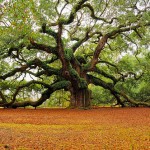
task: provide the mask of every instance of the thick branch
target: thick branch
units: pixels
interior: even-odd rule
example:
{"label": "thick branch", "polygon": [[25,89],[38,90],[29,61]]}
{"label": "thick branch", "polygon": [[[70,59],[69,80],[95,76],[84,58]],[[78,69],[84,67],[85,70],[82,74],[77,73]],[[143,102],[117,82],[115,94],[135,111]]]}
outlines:
{"label": "thick branch", "polygon": [[115,84],[119,81],[112,75],[108,74],[102,70],[100,70],[97,66],[94,70],[94,72],[98,72],[96,73],[100,74],[105,77],[111,79],[114,83]]}
{"label": "thick branch", "polygon": [[16,68],[10,72],[4,75],[0,76],[0,79],[6,80],[5,79],[14,75],[19,72],[21,72],[21,73],[26,71],[28,68],[33,67],[31,68],[36,68],[38,66],[44,69],[45,71],[46,69],[47,75],[52,75],[54,74],[59,75],[61,71],[61,70],[53,68],[49,66],[45,63],[44,63],[39,59],[35,58],[37,59],[35,59],[31,61],[27,62],[27,64],[23,65],[19,68]]}
{"label": "thick branch", "polygon": [[150,103],[146,102],[139,102],[129,98],[125,93],[121,92],[119,94],[123,97],[124,97],[126,101],[136,106],[141,106],[139,105],[144,106],[150,107]]}
{"label": "thick branch", "polygon": [[111,83],[107,83],[102,80],[91,75],[88,75],[88,77],[91,83],[92,83],[99,86],[104,87],[102,88],[106,89],[110,91],[113,96],[114,94],[114,96],[116,99],[118,104],[122,105],[122,107],[124,107],[124,103],[123,102],[120,98],[118,94],[120,94],[114,89],[114,85]]}
{"label": "thick branch", "polygon": [[[12,104],[11,107],[15,108],[20,107],[31,106],[36,107],[40,105],[48,99],[49,99],[51,94],[57,90],[63,89],[64,88],[68,88],[70,84],[70,82],[66,81],[62,81],[55,83],[49,86],[48,89],[43,92],[40,99],[36,101],[32,102],[34,101],[30,101],[18,102]],[[44,85],[45,87],[45,82]]]}
{"label": "thick branch", "polygon": [[42,44],[37,43],[32,39],[30,39],[31,46],[30,44],[27,48],[28,49],[36,49],[44,51],[48,53],[52,53],[56,55],[58,55],[57,50],[56,52],[56,47],[49,46]]}
{"label": "thick branch", "polygon": [[19,68],[16,68],[12,70],[12,71],[7,73],[7,74],[0,76],[0,79],[6,80],[5,79],[14,75],[18,72],[24,72],[28,67],[28,65],[24,65]]}
{"label": "thick branch", "polygon": [[119,70],[117,66],[116,65],[109,62],[107,61],[101,60],[97,62],[102,63],[104,63],[115,68],[117,71],[118,74],[119,72]]}
{"label": "thick branch", "polygon": [[100,39],[96,48],[92,59],[90,63],[89,62],[89,66],[88,70],[90,71],[91,70],[92,71],[98,62],[98,60],[99,56],[105,45],[107,43],[108,37],[106,34],[105,36],[104,36]]}
{"label": "thick branch", "polygon": [[7,103],[6,99],[5,102],[0,105],[0,106],[4,106],[8,107],[13,104],[16,100],[16,97],[20,91],[22,89],[26,87],[28,87],[33,84],[38,84],[42,85],[46,88],[50,88],[51,87],[47,84],[43,82],[39,81],[34,81],[34,80],[27,83],[17,87],[15,93],[14,91],[13,97],[11,101],[12,102]]}
{"label": "thick branch", "polygon": [[35,102],[31,101],[18,102],[11,104],[13,105],[8,106],[13,108],[22,107],[31,106],[36,107],[40,105],[49,98],[51,93],[51,89],[46,89],[48,90],[45,90],[42,94],[41,98],[37,101],[33,101]]}
{"label": "thick branch", "polygon": [[35,65],[40,67],[46,71],[48,75],[60,75],[61,71],[60,69],[56,69],[47,65],[47,63],[41,61],[41,60],[37,58],[35,59],[28,64],[31,65]]}
{"label": "thick branch", "polygon": [[113,31],[108,33],[102,37],[99,41],[94,53],[93,57],[90,63],[89,62],[89,66],[87,70],[92,71],[98,62],[98,59],[100,54],[104,47],[107,42],[108,38],[111,38],[121,33],[126,32],[133,30],[137,30],[136,29],[141,27],[144,26],[150,26],[150,22],[148,22],[144,24],[139,24],[131,26],[125,27],[124,28],[118,27],[118,29],[114,30]]}
{"label": "thick branch", "polygon": [[88,75],[88,76],[90,83],[93,83],[94,84],[102,87],[109,90],[113,90],[114,86],[115,85],[111,83],[107,83],[102,80],[91,75]]}
{"label": "thick branch", "polygon": [[62,24],[59,24],[58,29],[58,33],[57,46],[58,54],[60,59],[62,63],[63,70],[64,72],[68,70],[67,69],[69,64],[68,60],[65,59],[64,46],[63,47],[62,36]]}

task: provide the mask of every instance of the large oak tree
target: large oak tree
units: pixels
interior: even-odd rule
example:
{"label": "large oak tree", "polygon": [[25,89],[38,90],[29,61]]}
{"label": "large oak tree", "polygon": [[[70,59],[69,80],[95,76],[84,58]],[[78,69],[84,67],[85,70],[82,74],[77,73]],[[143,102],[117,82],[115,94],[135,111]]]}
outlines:
{"label": "large oak tree", "polygon": [[[9,107],[23,107],[31,105],[35,107],[40,105],[45,101],[50,98],[51,94],[57,90],[63,89],[70,92],[70,107],[74,108],[79,107],[85,108],[91,106],[91,90],[89,90],[89,84],[94,84],[110,91],[119,105],[124,106],[130,103],[135,106],[141,105],[146,106],[150,106],[148,102],[134,100],[116,86],[118,83],[123,82],[128,78],[132,78],[136,80],[140,79],[143,75],[144,69],[140,68],[137,70],[129,71],[128,68],[125,70],[121,70],[118,64],[119,62],[125,54],[135,55],[135,58],[144,57],[143,51],[146,49],[148,55],[150,40],[150,4],[149,0],[78,0],[30,0],[26,1],[18,0],[10,1],[1,3],[0,20],[0,30],[1,34],[0,43],[0,62],[1,60],[0,79],[1,84],[0,91],[0,106]],[[28,92],[36,87],[38,89],[38,93],[41,92],[41,96],[37,101],[25,100],[20,102],[16,99],[21,96],[24,91]],[[30,80],[25,80],[27,76],[30,76]]]}

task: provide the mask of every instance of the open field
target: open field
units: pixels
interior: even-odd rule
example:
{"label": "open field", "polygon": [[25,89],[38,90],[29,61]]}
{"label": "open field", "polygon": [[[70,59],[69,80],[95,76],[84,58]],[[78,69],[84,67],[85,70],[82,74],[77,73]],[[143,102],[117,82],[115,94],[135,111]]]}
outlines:
{"label": "open field", "polygon": [[36,109],[38,110],[30,109],[0,109],[0,150],[61,150],[150,150],[150,108],[98,108],[100,109],[82,110],[54,109]]}

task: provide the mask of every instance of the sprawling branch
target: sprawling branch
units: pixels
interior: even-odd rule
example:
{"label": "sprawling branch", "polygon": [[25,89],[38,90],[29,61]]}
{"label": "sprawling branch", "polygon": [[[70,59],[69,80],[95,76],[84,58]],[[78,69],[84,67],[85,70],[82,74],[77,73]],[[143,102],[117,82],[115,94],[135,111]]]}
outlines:
{"label": "sprawling branch", "polygon": [[150,26],[150,22],[148,22],[144,24],[139,24],[131,26],[125,27],[121,28],[123,27],[118,27],[118,29],[116,29],[110,32],[103,36],[102,37],[99,41],[94,53],[93,57],[90,63],[89,62],[89,66],[87,70],[90,71],[92,71],[98,62],[98,59],[100,54],[104,47],[107,42],[108,39],[120,34],[120,33],[127,32],[132,30],[136,30],[136,29],[141,27],[144,26]]}
{"label": "sprawling branch", "polygon": [[72,47],[73,51],[75,52],[78,47],[79,47],[85,42],[91,38],[95,35],[98,35],[100,38],[102,35],[102,33],[100,32],[94,32],[90,34],[90,33],[92,29],[91,27],[91,29],[87,29],[87,30],[84,37],[82,39],[78,39],[78,40]]}
{"label": "sprawling branch", "polygon": [[107,83],[102,80],[91,75],[88,75],[89,81],[90,82],[98,86],[100,86],[104,88],[105,89],[109,90],[110,91],[113,96],[114,94],[114,96],[116,99],[118,104],[122,105],[124,108],[124,104],[122,100],[121,101],[119,94],[118,96],[119,93],[114,89],[114,85],[111,83]]}
{"label": "sprawling branch", "polygon": [[52,53],[56,55],[58,55],[57,50],[56,52],[56,47],[49,46],[42,44],[37,43],[32,39],[30,39],[31,46],[30,44],[27,48],[28,49],[36,49],[44,51],[48,53]]}
{"label": "sprawling branch", "polygon": [[[118,34],[125,32],[131,31],[131,30],[135,31],[135,30],[144,26],[150,26],[150,22],[148,22],[144,24],[137,23],[139,24],[135,25],[131,26],[133,25],[129,26],[122,25],[124,26],[121,26],[121,25],[117,28],[119,29],[114,30],[111,32],[107,34],[108,38],[110,38]],[[123,28],[122,29],[122,27],[123,27]]]}
{"label": "sprawling branch", "polygon": [[90,63],[89,62],[90,66],[89,64],[90,68],[89,66],[88,70],[93,70],[96,65],[98,62],[98,60],[99,56],[105,45],[107,43],[108,37],[106,34],[105,36],[104,36],[100,39],[96,48],[92,59]]}
{"label": "sprawling branch", "polygon": [[103,76],[112,80],[115,85],[118,81],[113,75],[108,74],[102,70],[97,67],[94,69],[94,73],[95,72],[102,75]]}
{"label": "sprawling branch", "polygon": [[[125,106],[125,102],[127,102],[131,104],[131,105],[140,106],[138,105],[150,107],[150,103],[146,102],[139,102],[132,99],[128,97],[125,93],[121,92],[119,92],[116,90],[115,89],[113,84],[104,82],[104,81],[91,75],[88,75],[89,81],[94,84],[102,87],[105,89],[108,89],[111,93],[116,98],[117,102],[117,104],[119,104],[123,106],[123,107]],[[123,97],[124,99],[125,100],[121,100],[121,98],[119,97]]]}
{"label": "sprawling branch", "polygon": [[28,67],[28,65],[24,65],[19,68],[16,68],[4,75],[0,76],[0,79],[6,80],[5,79],[14,75],[18,72],[24,72]]}
{"label": "sprawling branch", "polygon": [[104,22],[110,24],[114,22],[112,21],[119,19],[117,18],[113,18],[109,21],[104,18],[100,17],[97,17],[95,14],[94,8],[88,3],[87,3],[83,5],[82,6],[83,9],[84,7],[89,9],[91,12],[91,17],[96,20],[100,20]]}
{"label": "sprawling branch", "polygon": [[124,74],[120,72],[118,67],[115,65],[107,61],[105,61],[102,60],[98,62],[100,63],[104,63],[115,68],[117,72],[120,76],[120,77],[116,79],[115,77],[111,75],[107,75],[106,73],[106,76],[104,71],[97,68],[98,67],[95,68],[96,72],[101,74],[104,75],[104,76],[109,78],[113,80],[115,84],[116,83],[120,81],[124,81],[125,79],[126,78],[130,76],[132,76],[135,80],[139,80],[142,76],[143,78],[144,73],[143,72],[139,75],[138,75],[135,73],[130,71]]}
{"label": "sprawling branch", "polygon": [[89,0],[81,0],[73,7],[68,19],[64,19],[60,18],[59,21],[61,24],[67,25],[73,22],[76,15],[76,12],[81,9],[83,4],[87,1]]}
{"label": "sprawling branch", "polygon": [[48,89],[46,90],[42,93],[41,98],[37,101],[30,101],[30,100],[22,102],[16,102],[10,105],[6,104],[6,106],[14,108],[21,107],[31,106],[36,107],[40,105],[49,98],[51,93],[51,89]]}
{"label": "sprawling branch", "polygon": [[16,97],[20,91],[22,89],[26,87],[28,87],[33,84],[39,84],[45,87],[45,88],[49,88],[51,87],[47,84],[43,82],[39,81],[33,81],[35,80],[31,81],[23,85],[17,87],[15,93],[14,91],[13,97],[10,103],[9,101],[7,104],[6,99],[4,104],[3,102],[0,106],[8,107],[12,105],[16,100]]}
{"label": "sprawling branch", "polygon": [[48,72],[46,73],[50,76],[51,75],[60,75],[61,74],[61,70],[60,69],[56,69],[47,65],[47,63],[41,61],[41,60],[37,58],[35,59],[29,63],[27,64],[31,65],[35,65],[40,67],[46,71]]}
{"label": "sprawling branch", "polygon": [[[60,81],[55,83],[51,85],[46,85],[48,84],[38,81],[32,81],[28,83],[19,87],[18,88],[15,93],[13,99],[12,103],[11,105],[5,104],[6,106],[9,105],[7,106],[15,108],[18,107],[22,107],[31,106],[36,107],[40,105],[49,98],[50,98],[50,95],[57,90],[63,89],[64,88],[68,88],[70,86],[70,82],[66,81]],[[29,100],[30,101],[19,102],[15,102],[16,98],[17,95],[20,90],[21,89],[25,87],[27,87],[31,85],[32,84],[34,83],[35,84],[40,84],[47,88],[48,89],[44,91],[41,96],[39,100],[35,101],[31,101]]]}
{"label": "sprawling branch", "polygon": [[119,71],[118,67],[114,64],[107,61],[101,60],[97,62],[102,63],[103,63],[113,67],[117,70],[117,73],[119,73]]}
{"label": "sprawling branch", "polygon": [[0,79],[6,80],[5,79],[14,75],[19,72],[24,73],[22,72],[26,72],[27,69],[31,67],[34,68],[36,68],[38,66],[42,68],[47,71],[47,75],[49,75],[49,76],[54,74],[59,75],[60,75],[61,70],[57,69],[55,69],[49,66],[45,63],[44,63],[39,59],[35,58],[37,59],[35,59],[31,61],[27,62],[27,64],[23,65],[19,68],[16,68],[9,72],[4,75],[0,76]]}
{"label": "sprawling branch", "polygon": [[89,82],[102,87],[106,89],[110,90],[114,88],[114,84],[110,83],[107,83],[102,80],[99,78],[95,77],[92,75],[88,75],[89,81]]}
{"label": "sprawling branch", "polygon": [[45,33],[51,36],[56,40],[57,40],[58,36],[56,32],[49,28],[47,30],[47,27],[45,23],[42,24],[42,28],[41,32],[44,33]]}
{"label": "sprawling branch", "polygon": [[128,97],[125,93],[121,92],[119,93],[123,98],[124,96],[125,100],[133,105],[138,106],[143,106],[150,107],[150,103],[146,102],[139,102],[132,99]]}
{"label": "sprawling branch", "polygon": [[62,29],[62,24],[59,24],[58,28],[58,32],[57,47],[57,51],[60,59],[62,63],[63,70],[64,72],[68,70],[68,66],[69,64],[68,60],[65,59],[64,46],[63,47],[62,37],[62,33],[63,27]]}

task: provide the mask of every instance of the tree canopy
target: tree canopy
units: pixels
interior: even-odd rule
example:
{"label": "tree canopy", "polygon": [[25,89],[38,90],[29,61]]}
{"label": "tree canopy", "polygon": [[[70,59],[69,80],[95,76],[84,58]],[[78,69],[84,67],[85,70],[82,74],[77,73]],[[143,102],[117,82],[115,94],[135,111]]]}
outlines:
{"label": "tree canopy", "polygon": [[[99,90],[105,89],[114,101],[121,106],[150,106],[150,95],[149,91],[150,59],[150,4],[149,0],[130,0],[126,1],[122,0],[54,0],[30,0],[26,1],[22,0],[11,0],[7,1],[3,1],[0,6],[0,34],[1,32],[0,42],[0,106],[7,107],[13,107],[38,106],[50,98],[51,94],[56,91],[62,89],[70,92],[70,107],[90,107],[92,99],[92,86],[100,86]],[[35,92],[38,98],[35,101]]]}

